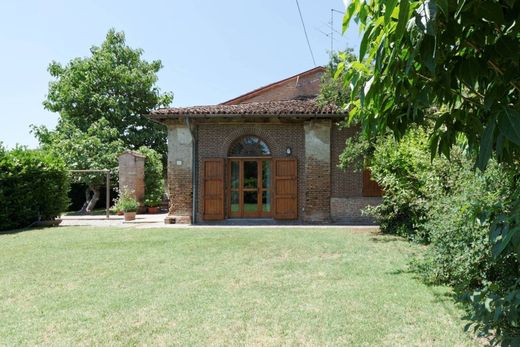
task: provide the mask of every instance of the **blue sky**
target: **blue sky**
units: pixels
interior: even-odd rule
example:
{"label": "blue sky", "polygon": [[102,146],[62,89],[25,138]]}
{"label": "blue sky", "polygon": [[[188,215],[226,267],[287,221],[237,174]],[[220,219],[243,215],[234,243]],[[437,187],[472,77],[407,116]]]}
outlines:
{"label": "blue sky", "polygon": [[[74,57],[88,56],[91,45],[100,45],[110,27],[125,32],[128,45],[145,50],[144,56],[146,60],[161,59],[164,67],[159,74],[159,88],[174,93],[174,106],[182,106],[218,103],[313,67],[296,6],[295,0],[227,1],[194,0],[154,1],[117,1],[113,0],[67,1],[53,0],[27,1],[1,1],[0,6],[0,46],[3,52],[0,56],[0,141],[9,147],[20,144],[36,147],[38,143],[29,132],[29,124],[43,124],[54,127],[59,115],[44,110],[42,105],[50,78],[46,68],[53,59],[64,64]],[[327,64],[330,39],[322,33],[329,33],[330,9],[344,10],[342,0],[299,0],[317,65]],[[334,49],[351,47],[357,50],[359,43],[357,28],[353,27],[344,36],[334,33]],[[334,30],[341,33],[341,14],[334,14]]]}

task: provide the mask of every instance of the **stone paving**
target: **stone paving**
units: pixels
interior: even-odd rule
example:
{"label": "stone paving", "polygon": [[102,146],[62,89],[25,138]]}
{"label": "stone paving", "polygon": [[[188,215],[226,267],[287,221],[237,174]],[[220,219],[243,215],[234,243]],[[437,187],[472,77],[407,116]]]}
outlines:
{"label": "stone paving", "polygon": [[117,216],[111,215],[109,219],[104,216],[61,216],[62,221],[61,226],[80,226],[103,227],[121,227],[144,228],[252,228],[312,228],[316,229],[327,228],[334,228],[364,231],[378,231],[378,226],[370,225],[371,226],[349,225],[317,225],[283,224],[275,224],[272,220],[268,220],[266,225],[266,221],[256,220],[232,220],[228,223],[221,223],[198,225],[174,224],[164,224],[164,220],[167,214],[138,214],[135,221],[125,222],[123,216]]}

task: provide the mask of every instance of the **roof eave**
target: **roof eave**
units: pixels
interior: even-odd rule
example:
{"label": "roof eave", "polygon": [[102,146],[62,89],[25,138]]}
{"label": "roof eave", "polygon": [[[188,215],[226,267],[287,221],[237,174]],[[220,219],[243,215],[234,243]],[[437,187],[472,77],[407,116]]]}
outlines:
{"label": "roof eave", "polygon": [[241,114],[219,113],[208,113],[186,114],[151,114],[144,115],[151,120],[161,123],[168,120],[179,120],[187,118],[194,119],[202,119],[225,118],[233,118],[238,119],[242,118],[246,119],[259,118],[271,118],[294,119],[300,119],[305,118],[309,119],[316,118],[344,118],[349,114],[345,113],[300,113],[278,114]]}

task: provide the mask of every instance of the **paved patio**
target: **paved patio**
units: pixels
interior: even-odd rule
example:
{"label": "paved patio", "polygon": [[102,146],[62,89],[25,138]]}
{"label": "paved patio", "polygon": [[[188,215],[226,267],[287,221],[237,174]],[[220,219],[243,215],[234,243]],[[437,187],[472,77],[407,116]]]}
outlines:
{"label": "paved patio", "polygon": [[61,216],[62,221],[61,226],[81,226],[104,227],[122,227],[145,228],[249,228],[247,227],[263,228],[345,228],[357,230],[378,231],[378,226],[371,225],[367,226],[353,225],[312,225],[290,224],[278,224],[270,220],[259,220],[255,219],[247,220],[231,220],[227,223],[203,224],[197,225],[175,224],[165,224],[164,220],[167,214],[138,214],[134,221],[125,222],[123,216],[111,215],[109,219],[104,216],[85,215],[79,216]]}

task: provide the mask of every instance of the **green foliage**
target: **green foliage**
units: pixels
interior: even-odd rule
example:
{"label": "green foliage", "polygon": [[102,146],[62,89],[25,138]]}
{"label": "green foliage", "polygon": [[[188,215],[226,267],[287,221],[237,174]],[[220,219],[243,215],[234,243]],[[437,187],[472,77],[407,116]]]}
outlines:
{"label": "green foliage", "polygon": [[48,69],[54,80],[49,83],[49,90],[47,98],[43,103],[46,109],[60,114],[61,119],[73,125],[83,132],[87,132],[91,125],[102,119],[106,119],[110,128],[116,129],[118,135],[127,148],[134,149],[144,146],[151,147],[163,155],[167,154],[165,128],[150,121],[143,115],[155,108],[169,105],[172,100],[172,93],[163,94],[156,85],[158,71],[163,67],[159,60],[148,62],[142,59],[143,51],[139,49],[133,49],[126,45],[124,33],[111,29],[100,47],[93,46],[90,50],[91,56],[83,58],[75,58],[64,66],[57,62],[52,62]]}
{"label": "green foliage", "polygon": [[[429,135],[431,152],[449,156],[451,146],[457,143],[458,134],[464,135],[470,148],[480,149],[478,163],[481,168],[485,167],[493,152],[500,161],[513,162],[518,159],[520,148],[520,55],[519,24],[520,1],[510,0],[481,1],[477,0],[415,0],[375,1],[351,0],[344,18],[344,29],[354,20],[358,22],[363,33],[358,61],[340,63],[337,69],[347,71],[341,78],[351,86],[350,118],[360,122],[366,132],[384,133],[390,128],[397,137],[403,136],[411,124],[432,121],[435,125]],[[427,112],[434,105],[437,111],[431,115]]]}
{"label": "green foliage", "polygon": [[420,241],[427,241],[428,237],[421,228],[427,212],[427,206],[425,205],[427,190],[425,186],[425,176],[430,165],[430,160],[427,150],[428,146],[424,131],[419,129],[410,132],[399,141],[390,136],[382,137],[376,145],[370,165],[372,176],[379,184],[384,192],[382,203],[367,210],[375,217],[384,232],[396,234]]}
{"label": "green foliage", "polygon": [[139,203],[138,202],[135,198],[132,192],[125,190],[120,194],[113,207],[114,211],[132,212],[136,212],[139,207]]}
{"label": "green foliage", "polygon": [[[84,131],[67,121],[60,121],[55,130],[49,130],[45,126],[33,127],[33,132],[39,140],[41,148],[55,156],[61,157],[70,170],[102,169],[106,169],[110,170],[113,181],[117,180],[118,156],[124,149],[123,141],[119,139],[117,131],[111,127],[109,123],[106,119],[102,118],[93,123]],[[74,181],[78,183],[83,183],[92,187],[97,187],[105,184],[105,175],[101,173],[89,173],[89,174],[74,175]]]}
{"label": "green foliage", "polygon": [[380,136],[369,139],[365,133],[357,132],[356,134],[346,139],[345,143],[345,147],[339,158],[340,167],[344,169],[351,168],[357,171],[360,171],[366,167],[368,167],[378,143],[386,140],[386,137]]}
{"label": "green foliage", "polygon": [[146,156],[144,170],[145,196],[145,205],[152,207],[155,207],[161,204],[164,193],[163,166],[160,154],[148,147],[142,146],[137,151]]}
{"label": "green foliage", "polygon": [[[517,177],[520,165],[520,25],[519,21],[520,1],[514,0],[481,1],[477,0],[409,0],[375,1],[353,0],[348,5],[344,19],[344,29],[355,19],[363,32],[358,61],[339,63],[338,70],[347,72],[340,77],[351,86],[349,122],[361,125],[365,134],[385,134],[390,130],[396,138],[406,137],[409,129],[415,125],[432,125],[427,132],[428,146],[432,159],[439,153],[450,159],[455,153],[459,156],[456,161],[445,162],[434,159],[433,166],[418,181],[414,181],[416,174],[408,178],[413,189],[401,191],[386,191],[387,209],[407,207],[405,194],[410,192],[416,198],[426,197],[425,203],[431,211],[419,218],[412,214],[411,230],[416,234],[419,229],[432,240],[432,248],[438,251],[438,258],[433,258],[434,277],[462,288],[477,290],[465,300],[472,305],[471,318],[482,332],[494,331],[498,343],[519,345],[519,308],[517,261],[520,257],[520,183]],[[504,165],[480,176],[469,169],[475,164],[483,171],[493,157]],[[468,147],[462,155],[452,148],[462,143]],[[499,185],[498,193],[491,189],[488,180]],[[457,184],[449,178],[463,175]],[[388,211],[382,211],[385,218],[394,218]],[[498,174],[508,174],[507,178],[497,179]],[[489,236],[486,244],[486,228]]]}
{"label": "green foliage", "polygon": [[[372,175],[384,189],[383,203],[369,210],[379,221],[383,231],[403,235],[415,241],[429,243],[425,257],[416,262],[417,268],[428,282],[451,285],[455,288],[461,301],[465,303],[474,328],[483,334],[495,333],[496,341],[506,345],[520,335],[520,330],[517,324],[520,305],[514,299],[520,291],[517,280],[520,276],[520,267],[514,243],[518,241],[518,220],[510,216],[519,216],[517,202],[520,197],[515,189],[518,185],[517,172],[492,160],[485,172],[474,171],[475,156],[462,145],[452,148],[449,159],[437,156],[431,162],[429,153],[427,135],[424,130],[409,131],[399,142],[390,137],[377,145],[371,164]],[[503,243],[510,237],[512,242]]]}
{"label": "green foliage", "polygon": [[483,213],[492,209],[510,194],[511,176],[493,161],[485,173],[475,172],[472,168],[472,160],[459,151],[453,149],[451,163],[444,160],[436,160],[426,183],[428,194],[428,215],[423,227],[429,235],[433,246],[429,250],[429,258],[433,267],[429,274],[432,281],[450,284],[461,290],[469,290],[481,285],[487,273],[499,271],[490,269],[498,262],[492,257],[491,246],[489,239],[489,230],[488,219],[483,217]]}
{"label": "green foliage", "polygon": [[343,71],[338,71],[338,65],[341,62],[348,62],[355,61],[356,57],[353,53],[353,49],[348,49],[343,52],[336,53],[332,53],[324,74],[320,82],[320,93],[317,98],[317,104],[323,106],[329,104],[334,104],[340,106],[345,105],[349,100],[350,92],[349,85],[345,82],[343,78],[337,78],[336,75],[343,75]]}
{"label": "green foliage", "polygon": [[0,146],[0,199],[1,203],[0,210],[0,230],[6,230],[25,227],[36,221],[53,219],[66,210],[68,205],[69,175],[64,163],[56,156],[40,151],[26,149],[22,147],[17,147],[9,152]]}
{"label": "green foliage", "polygon": [[431,238],[431,244],[425,258],[419,263],[419,267],[430,282],[451,284],[461,294],[460,299],[468,305],[468,317],[472,322],[474,329],[486,334],[495,334],[495,342],[507,345],[514,340],[518,341],[520,334],[518,323],[519,304],[514,299],[520,291],[517,281],[520,276],[520,264],[512,246],[502,250],[503,254],[499,256],[493,239],[497,236],[489,233],[490,225],[498,220],[493,214],[498,213],[508,215],[511,210],[511,203],[519,198],[511,191],[515,184],[514,173],[493,161],[484,173],[472,171],[473,161],[463,157],[454,162],[453,157],[460,157],[452,152],[452,161],[441,170],[435,170],[447,173],[443,186],[437,183],[428,185],[430,189],[428,218],[424,225]]}

